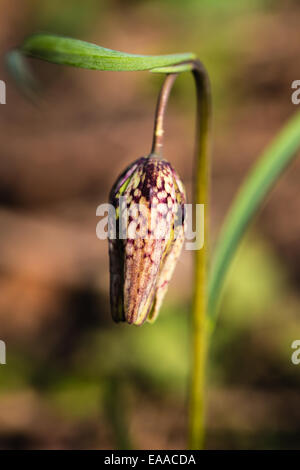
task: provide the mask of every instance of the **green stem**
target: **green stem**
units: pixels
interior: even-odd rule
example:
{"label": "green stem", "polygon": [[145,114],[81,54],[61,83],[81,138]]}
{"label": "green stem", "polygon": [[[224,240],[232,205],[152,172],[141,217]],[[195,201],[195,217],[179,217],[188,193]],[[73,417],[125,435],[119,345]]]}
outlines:
{"label": "green stem", "polygon": [[192,349],[192,373],[189,406],[189,449],[203,449],[204,443],[205,391],[206,336],[206,316],[207,294],[207,269],[208,235],[209,196],[209,139],[211,108],[210,86],[208,76],[202,64],[198,61],[193,61],[193,73],[195,81],[197,93],[197,127],[195,157],[196,166],[195,170],[196,174],[194,193],[194,204],[204,204],[204,227],[200,227],[200,231],[204,229],[204,245],[202,249],[195,251],[194,284],[194,288],[192,314],[192,323],[193,340]]}
{"label": "green stem", "polygon": [[[195,81],[197,94],[197,111],[195,161],[195,168],[194,203],[204,205],[204,227],[199,228],[204,231],[205,242],[203,248],[195,250],[195,260],[192,317],[192,368],[189,404],[189,449],[202,449],[204,444],[204,413],[205,409],[204,402],[205,379],[206,345],[206,315],[207,293],[207,266],[208,216],[209,170],[209,138],[211,107],[210,102],[210,87],[207,74],[201,61],[189,61]],[[166,108],[171,89],[179,73],[170,73],[166,77],[159,94],[155,118],[152,149],[152,153],[161,155],[163,146],[164,126],[164,120]]]}

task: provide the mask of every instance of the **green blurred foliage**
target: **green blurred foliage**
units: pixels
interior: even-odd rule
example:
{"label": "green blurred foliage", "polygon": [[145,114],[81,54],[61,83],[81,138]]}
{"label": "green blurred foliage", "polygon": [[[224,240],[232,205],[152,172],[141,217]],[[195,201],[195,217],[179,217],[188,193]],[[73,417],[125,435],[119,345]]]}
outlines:
{"label": "green blurred foliage", "polygon": [[84,372],[87,377],[106,377],[119,376],[125,379],[146,385],[162,391],[180,393],[185,386],[188,370],[188,340],[187,307],[169,305],[162,310],[159,321],[155,325],[145,324],[142,328],[132,327],[123,324],[101,331],[96,332],[84,342],[75,362],[80,370],[85,363]]}
{"label": "green blurred foliage", "polygon": [[284,271],[282,264],[268,243],[256,234],[252,232],[244,241],[232,266],[228,278],[224,294],[219,320],[211,346],[211,368],[209,369],[212,382],[234,384],[242,384],[266,386],[287,384],[291,387],[300,387],[299,378],[290,359],[291,351],[290,344],[296,333],[297,329],[292,330],[296,325],[296,318],[300,302],[293,297],[293,290],[289,284],[287,275]]}
{"label": "green blurred foliage", "polygon": [[101,407],[103,390],[101,386],[95,378],[92,380],[85,380],[81,377],[77,377],[75,372],[71,371],[71,374],[68,375],[60,380],[54,382],[46,392],[45,394],[51,404],[64,416],[78,419],[98,416],[102,408]]}
{"label": "green blurred foliage", "polygon": [[8,364],[9,362],[9,367],[1,367],[0,393],[6,393],[10,391],[15,391],[20,390],[27,386],[33,373],[34,369],[36,366],[35,362],[33,361],[22,352],[17,350],[16,348],[14,349],[9,348],[6,360]]}
{"label": "green blurred foliage", "polygon": [[35,22],[39,31],[46,31],[67,36],[70,35],[82,35],[88,33],[96,20],[98,21],[102,14],[104,14],[106,2],[105,0],[87,0],[83,1],[79,0],[64,0],[64,2],[57,0],[44,0],[41,2],[39,1],[34,3],[34,12]]}
{"label": "green blurred foliage", "polygon": [[[223,310],[230,312],[230,321],[233,327],[243,325],[247,327],[254,324],[263,315],[271,310],[273,305],[274,306],[281,302],[282,294],[288,287],[282,265],[276,257],[268,243],[259,238],[257,235],[252,238],[250,234],[244,241],[237,257],[231,268],[231,274],[229,278],[225,297],[223,303]],[[252,312],[251,316],[248,312]]]}
{"label": "green blurred foliage", "polygon": [[[138,9],[140,17],[148,17],[153,23],[154,30],[159,26],[161,34],[165,29],[166,33],[160,53],[166,53],[172,51],[184,52],[188,51],[195,52],[209,71],[211,83],[214,108],[214,120],[223,117],[232,112],[232,107],[237,100],[236,87],[231,86],[233,71],[237,72],[244,64],[244,44],[253,44],[253,49],[257,43],[254,29],[249,27],[249,23],[259,15],[269,11],[276,7],[281,2],[277,0],[246,0],[242,2],[235,0],[226,1],[218,0],[206,0],[202,1],[194,0],[181,1],[165,0],[143,0],[128,3]],[[173,94],[182,109],[190,109],[193,102],[194,91],[189,74],[184,74],[177,82]],[[156,90],[156,81],[152,80],[151,84],[147,83],[143,92],[147,94],[152,85],[152,90]]]}

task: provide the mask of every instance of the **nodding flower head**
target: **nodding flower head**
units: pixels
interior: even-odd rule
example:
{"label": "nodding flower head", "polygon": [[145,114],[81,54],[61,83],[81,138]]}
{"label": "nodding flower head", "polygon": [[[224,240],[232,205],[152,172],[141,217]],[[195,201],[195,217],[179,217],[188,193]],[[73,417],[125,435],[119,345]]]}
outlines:
{"label": "nodding flower head", "polygon": [[[152,322],[157,316],[182,247],[184,239],[184,216],[185,190],[176,172],[168,162],[153,155],[136,160],[119,176],[110,193],[110,203],[115,207],[115,216],[119,226],[119,233],[112,237],[110,231],[109,240],[110,270],[110,295],[112,316],[115,321],[125,321],[131,324],[140,325],[146,320]],[[125,236],[120,235],[120,225],[126,228]]]}

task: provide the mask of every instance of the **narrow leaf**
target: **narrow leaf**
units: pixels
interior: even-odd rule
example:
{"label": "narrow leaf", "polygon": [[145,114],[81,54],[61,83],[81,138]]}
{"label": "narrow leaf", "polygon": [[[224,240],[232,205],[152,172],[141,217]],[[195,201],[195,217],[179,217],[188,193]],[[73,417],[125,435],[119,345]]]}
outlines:
{"label": "narrow leaf", "polygon": [[28,37],[21,46],[21,51],[28,56],[54,63],[90,69],[106,71],[134,71],[151,70],[157,68],[175,65],[188,60],[194,59],[195,55],[191,53],[174,54],[157,56],[129,54],[101,47],[94,44],[75,39],[49,34],[40,33]]}
{"label": "narrow leaf", "polygon": [[248,225],[265,200],[268,193],[279,178],[289,163],[291,162],[300,146],[300,113],[296,113],[290,120],[273,142],[265,151],[258,160],[250,174],[242,185],[231,207],[223,225],[216,248],[210,274],[208,305],[209,325],[212,330],[215,326],[222,287],[231,262],[235,254],[242,237]]}

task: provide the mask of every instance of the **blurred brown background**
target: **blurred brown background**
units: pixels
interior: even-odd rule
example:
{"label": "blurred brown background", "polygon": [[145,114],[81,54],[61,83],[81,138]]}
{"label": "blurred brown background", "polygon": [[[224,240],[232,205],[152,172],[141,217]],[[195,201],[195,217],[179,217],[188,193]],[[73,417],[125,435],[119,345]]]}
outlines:
{"label": "blurred brown background", "polygon": [[[1,146],[0,171],[0,338],[7,344],[7,364],[0,366],[0,449],[63,448],[184,448],[186,431],[186,396],[189,356],[189,313],[192,266],[191,252],[183,252],[158,322],[154,325],[137,328],[113,324],[110,319],[108,300],[108,259],[106,242],[96,239],[96,207],[107,200],[109,190],[119,172],[134,159],[149,152],[155,104],[162,78],[145,72],[133,73],[95,72],[29,61],[43,86],[39,102],[33,105],[20,94],[4,67],[4,54],[33,32],[42,30],[77,37],[106,47],[134,53],[151,54],[194,51],[206,65],[212,81],[214,125],[212,203],[212,231],[214,239],[237,188],[258,155],[297,108],[291,101],[291,82],[300,78],[299,2],[272,0],[219,1],[175,0],[66,0],[2,0],[0,20],[0,78],[7,84],[7,104],[0,107]],[[300,412],[299,401],[300,367],[291,363],[291,343],[300,337],[299,315],[300,299],[300,204],[299,193],[300,161],[296,159],[279,183],[245,240],[230,275],[217,330],[211,347],[208,392],[208,448],[300,448]],[[165,155],[175,166],[190,193],[194,123],[194,87],[189,73],[177,81],[169,106]]]}

